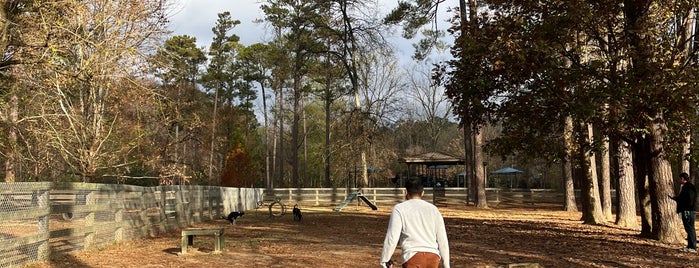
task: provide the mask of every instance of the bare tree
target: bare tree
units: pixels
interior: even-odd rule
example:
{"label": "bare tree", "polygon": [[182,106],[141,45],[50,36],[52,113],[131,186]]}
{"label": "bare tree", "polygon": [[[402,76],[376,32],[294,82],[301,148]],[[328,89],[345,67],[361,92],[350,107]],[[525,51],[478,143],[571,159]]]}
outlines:
{"label": "bare tree", "polygon": [[107,155],[120,148],[113,143],[115,129],[119,124],[119,107],[130,103],[121,98],[128,87],[119,86],[126,81],[133,81],[131,77],[145,61],[141,53],[153,38],[157,38],[165,32],[167,2],[163,0],[125,1],[92,0],[88,1],[71,1],[45,2],[37,12],[38,29],[50,37],[42,54],[34,55],[41,58],[41,68],[24,68],[26,83],[37,90],[42,102],[38,122],[43,131],[32,132],[42,140],[85,182],[92,181],[98,170],[114,166]]}
{"label": "bare tree", "polygon": [[[360,69],[358,67],[358,73],[360,84],[359,96],[363,106],[362,110],[366,113],[371,124],[365,137],[371,137],[373,132],[379,127],[395,122],[400,114],[403,104],[401,98],[407,83],[401,78],[402,74],[398,65],[398,60],[392,52],[388,51],[376,51],[371,53],[367,52],[361,59]],[[370,147],[372,143],[370,139],[368,143]]]}
{"label": "bare tree", "polygon": [[416,100],[418,107],[415,108],[418,115],[427,121],[429,127],[428,132],[431,139],[431,146],[430,150],[436,150],[437,146],[437,142],[440,138],[442,131],[448,124],[449,117],[452,113],[452,107],[451,103],[443,93],[445,90],[433,81],[429,62],[422,62],[422,65],[415,65],[409,70],[407,70],[410,88],[408,95],[411,99]]}

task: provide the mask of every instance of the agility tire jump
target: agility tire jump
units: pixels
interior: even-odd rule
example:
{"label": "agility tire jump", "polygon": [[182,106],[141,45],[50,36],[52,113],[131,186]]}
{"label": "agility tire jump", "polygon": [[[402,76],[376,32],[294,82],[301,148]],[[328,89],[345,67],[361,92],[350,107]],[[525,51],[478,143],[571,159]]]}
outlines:
{"label": "agility tire jump", "polygon": [[274,218],[279,217],[285,215],[286,207],[281,201],[281,198],[277,197],[274,202],[272,202],[269,206],[269,212],[270,218]]}

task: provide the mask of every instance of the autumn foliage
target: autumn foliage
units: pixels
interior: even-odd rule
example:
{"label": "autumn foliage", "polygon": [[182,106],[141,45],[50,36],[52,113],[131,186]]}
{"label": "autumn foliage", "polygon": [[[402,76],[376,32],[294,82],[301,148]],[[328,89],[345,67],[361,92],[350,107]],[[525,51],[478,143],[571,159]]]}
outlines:
{"label": "autumn foliage", "polygon": [[252,185],[255,174],[253,162],[248,152],[243,148],[234,148],[227,154],[224,169],[221,178],[221,186],[232,187],[244,187]]}

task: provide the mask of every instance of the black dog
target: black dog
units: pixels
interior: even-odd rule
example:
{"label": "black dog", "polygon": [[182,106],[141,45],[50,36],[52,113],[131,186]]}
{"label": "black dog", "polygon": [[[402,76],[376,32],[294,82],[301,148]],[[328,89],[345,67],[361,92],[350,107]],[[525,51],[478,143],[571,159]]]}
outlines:
{"label": "black dog", "polygon": [[294,207],[292,211],[293,212],[293,216],[295,221],[300,221],[302,220],[302,216],[301,211],[298,207],[297,203]]}
{"label": "black dog", "polygon": [[242,211],[234,211],[230,213],[229,213],[226,219],[232,224],[235,224],[235,222],[238,217],[242,217],[245,213]]}

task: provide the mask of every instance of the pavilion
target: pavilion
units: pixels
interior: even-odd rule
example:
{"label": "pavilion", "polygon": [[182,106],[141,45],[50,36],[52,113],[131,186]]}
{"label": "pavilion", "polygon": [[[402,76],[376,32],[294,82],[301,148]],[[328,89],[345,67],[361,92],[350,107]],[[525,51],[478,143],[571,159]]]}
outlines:
{"label": "pavilion", "polygon": [[[427,178],[430,185],[434,184],[437,178],[446,178],[446,169],[448,166],[461,165],[465,164],[464,158],[453,154],[442,152],[430,152],[399,159],[399,162],[407,164],[408,170],[408,178],[421,175],[425,175]],[[457,180],[456,184],[458,187],[459,183]]]}

